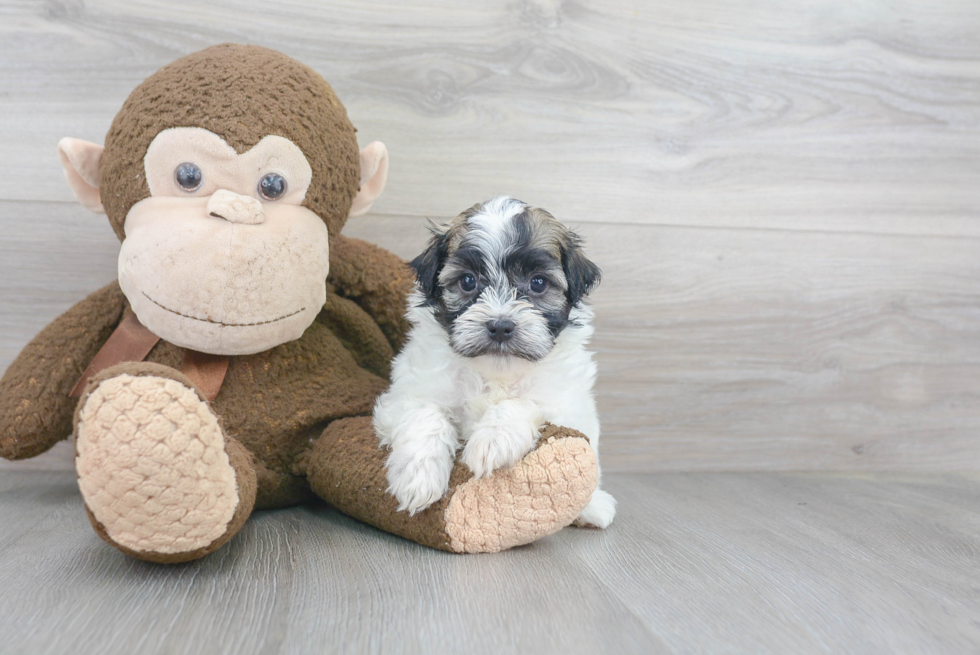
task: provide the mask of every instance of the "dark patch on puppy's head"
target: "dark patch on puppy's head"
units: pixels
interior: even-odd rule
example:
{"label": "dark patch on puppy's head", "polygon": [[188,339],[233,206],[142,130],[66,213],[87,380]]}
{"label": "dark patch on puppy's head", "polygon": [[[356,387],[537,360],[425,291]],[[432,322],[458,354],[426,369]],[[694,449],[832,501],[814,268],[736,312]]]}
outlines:
{"label": "dark patch on puppy's head", "polygon": [[582,249],[580,237],[571,231],[567,231],[565,238],[561,244],[561,259],[562,267],[568,286],[566,294],[571,305],[576,305],[596,288],[601,280],[601,271],[598,266],[586,257]]}
{"label": "dark patch on puppy's head", "polygon": [[409,263],[415,273],[417,285],[426,298],[427,304],[431,305],[438,302],[439,292],[438,278],[448,256],[449,242],[448,231],[434,225],[430,225],[431,237],[425,250]]}
{"label": "dark patch on puppy's head", "polygon": [[[569,325],[571,311],[598,284],[600,271],[582,252],[580,239],[547,212],[510,198],[496,198],[466,210],[448,225],[433,229],[433,236],[424,252],[412,262],[419,288],[438,323],[446,330],[455,351],[463,356],[510,355],[534,361],[547,355],[561,332]],[[512,325],[512,333],[503,341],[493,326],[500,321]]]}

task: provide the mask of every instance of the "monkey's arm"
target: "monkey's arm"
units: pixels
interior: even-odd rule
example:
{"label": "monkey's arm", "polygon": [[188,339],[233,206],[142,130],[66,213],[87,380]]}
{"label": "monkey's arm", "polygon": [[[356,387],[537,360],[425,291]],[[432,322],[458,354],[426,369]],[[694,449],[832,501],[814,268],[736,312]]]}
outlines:
{"label": "monkey's arm", "polygon": [[82,373],[121,320],[125,305],[125,299],[116,281],[79,302],[43,329],[21,352],[0,380],[0,456],[9,459],[23,459],[36,456],[71,434],[73,413],[77,400],[68,396]]}
{"label": "monkey's arm", "polygon": [[406,263],[388,251],[362,240],[338,236],[331,242],[329,281],[340,295],[352,299],[376,321],[396,352],[400,350],[408,333],[409,325],[405,318],[406,300],[414,285],[414,275]]}

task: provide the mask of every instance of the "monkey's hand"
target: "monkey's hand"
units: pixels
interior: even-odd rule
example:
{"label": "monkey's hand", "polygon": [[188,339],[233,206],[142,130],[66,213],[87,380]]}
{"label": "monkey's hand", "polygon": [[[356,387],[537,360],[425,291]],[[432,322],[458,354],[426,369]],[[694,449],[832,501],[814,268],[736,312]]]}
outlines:
{"label": "monkey's hand", "polygon": [[354,301],[376,321],[396,352],[400,350],[405,341],[409,328],[405,315],[407,297],[413,288],[414,276],[408,265],[394,254],[377,246],[361,240],[338,236],[331,241],[329,282],[333,284],[338,294]]}
{"label": "monkey's hand", "polygon": [[46,327],[25,347],[0,379],[0,456],[7,459],[24,459],[40,454],[71,434],[73,412],[77,400],[68,396],[84,370],[121,320],[126,301],[116,281],[78,303]]}

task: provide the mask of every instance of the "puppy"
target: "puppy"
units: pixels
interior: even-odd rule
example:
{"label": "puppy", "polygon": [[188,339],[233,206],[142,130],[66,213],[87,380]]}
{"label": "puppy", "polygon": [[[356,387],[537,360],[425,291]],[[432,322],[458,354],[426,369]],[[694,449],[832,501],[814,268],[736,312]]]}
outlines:
{"label": "puppy", "polygon": [[[600,270],[583,255],[578,237],[545,211],[507,197],[498,197],[468,209],[446,226],[435,227],[427,249],[411,263],[418,281],[406,314],[413,326],[406,346],[393,362],[391,388],[375,403],[374,424],[382,443],[392,449],[386,465],[389,490],[399,501],[399,509],[415,514],[445,495],[457,451],[463,443],[462,460],[478,478],[516,463],[534,447],[544,421],[584,432],[598,456],[600,429],[592,391],[597,367],[585,347],[593,333],[592,311],[582,300],[599,283]],[[605,528],[613,521],[616,504],[611,495],[597,488],[575,524]]]}

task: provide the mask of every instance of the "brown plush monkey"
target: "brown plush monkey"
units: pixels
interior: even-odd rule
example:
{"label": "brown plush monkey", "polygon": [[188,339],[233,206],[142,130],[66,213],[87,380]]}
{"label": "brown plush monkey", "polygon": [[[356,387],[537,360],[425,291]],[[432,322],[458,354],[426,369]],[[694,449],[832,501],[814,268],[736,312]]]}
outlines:
{"label": "brown plush monkey", "polygon": [[188,561],[210,553],[234,536],[254,509],[292,505],[317,495],[355,517],[427,545],[457,552],[494,551],[533,541],[570,523],[587,503],[596,482],[596,462],[584,438],[570,430],[547,427],[538,448],[514,468],[477,481],[458,464],[447,497],[424,512],[410,518],[385,491],[384,459],[369,421],[372,404],[387,383],[389,361],[405,337],[404,305],[412,281],[408,267],[384,249],[339,235],[348,216],[365,212],[385,186],[388,153],[380,142],[358,152],[354,129],[329,85],[311,69],[279,53],[253,46],[222,45],[185,57],[161,69],[134,90],[114,120],[104,147],[72,139],[63,139],[58,149],[69,183],[83,206],[106,214],[121,243],[118,281],[84,299],[43,330],[22,352],[0,381],[0,455],[11,460],[35,456],[74,433],[78,482],[93,526],[106,541],[137,558],[160,562]]}

